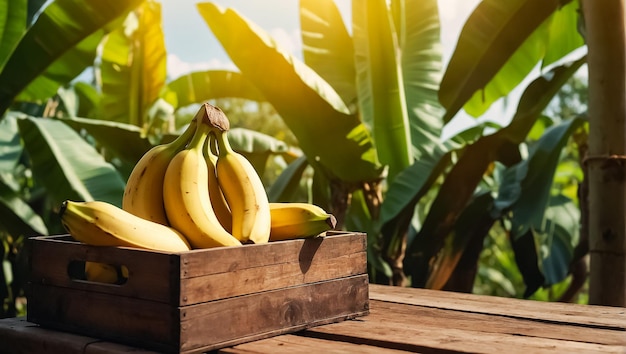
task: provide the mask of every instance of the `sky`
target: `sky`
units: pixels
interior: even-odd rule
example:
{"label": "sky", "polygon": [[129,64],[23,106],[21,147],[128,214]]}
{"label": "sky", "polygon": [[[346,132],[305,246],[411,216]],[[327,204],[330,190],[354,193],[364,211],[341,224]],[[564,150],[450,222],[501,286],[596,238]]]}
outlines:
{"label": "sky", "polygon": [[[196,9],[196,4],[201,0],[160,0],[162,6],[163,28],[165,36],[165,44],[168,52],[167,63],[168,76],[173,79],[193,71],[213,69],[224,69],[237,70]],[[300,35],[298,0],[264,0],[260,1],[240,0],[216,0],[212,2],[221,6],[235,9],[244,16],[264,29],[284,47],[297,57],[302,59],[302,46]],[[438,0],[441,22],[441,33],[444,65],[448,62],[456,45],[456,41],[465,21],[480,0]],[[462,110],[444,130],[442,137],[450,136],[477,123],[476,119],[469,117]],[[350,27],[351,0],[334,0],[344,18],[344,22]],[[501,104],[495,103],[489,111],[484,115],[482,119],[502,120],[506,115]]]}

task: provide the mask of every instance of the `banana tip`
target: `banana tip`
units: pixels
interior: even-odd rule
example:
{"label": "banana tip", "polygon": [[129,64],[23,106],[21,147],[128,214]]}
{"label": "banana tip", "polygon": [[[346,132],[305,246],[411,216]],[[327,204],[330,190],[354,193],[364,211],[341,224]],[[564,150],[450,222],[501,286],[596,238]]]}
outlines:
{"label": "banana tip", "polygon": [[331,229],[334,229],[336,226],[337,222],[336,218],[333,214],[329,214],[329,216],[327,220],[327,222]]}
{"label": "banana tip", "polygon": [[66,200],[62,202],[59,212],[59,216],[61,216],[62,217],[67,208],[68,202],[68,200]]}

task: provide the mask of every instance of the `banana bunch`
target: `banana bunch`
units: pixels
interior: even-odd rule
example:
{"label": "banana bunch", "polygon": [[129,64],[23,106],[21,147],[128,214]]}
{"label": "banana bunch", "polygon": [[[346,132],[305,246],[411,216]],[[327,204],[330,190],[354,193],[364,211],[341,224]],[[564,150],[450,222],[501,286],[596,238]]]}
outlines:
{"label": "banana bunch", "polygon": [[[205,103],[182,134],[171,143],[158,145],[146,152],[133,168],[126,184],[121,208],[101,201],[78,202],[64,201],[60,213],[63,225],[74,239],[91,245],[136,247],[171,252],[181,252],[193,249],[229,246],[318,236],[335,227],[336,219],[320,207],[306,203],[270,203],[261,179],[250,162],[231,147],[228,139],[229,121],[220,108]],[[87,278],[111,282],[119,280],[120,269],[101,263],[87,262],[85,269]],[[129,270],[124,269],[126,277]]]}
{"label": "banana bunch", "polygon": [[182,232],[194,248],[206,248],[222,246],[234,246],[241,245],[241,241],[225,229],[218,219],[209,194],[209,169],[204,155],[206,150],[205,145],[211,131],[217,127],[227,130],[229,125],[223,112],[214,106],[205,105],[196,116],[196,131],[186,148],[176,154],[170,163],[165,174],[163,189],[164,204],[168,219],[172,226]]}

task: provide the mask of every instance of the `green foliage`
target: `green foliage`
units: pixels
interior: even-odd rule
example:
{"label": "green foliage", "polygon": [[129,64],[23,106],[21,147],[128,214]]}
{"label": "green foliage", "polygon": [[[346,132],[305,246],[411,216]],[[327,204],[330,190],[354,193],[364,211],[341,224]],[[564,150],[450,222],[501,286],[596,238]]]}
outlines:
{"label": "green foliage", "polygon": [[504,2],[496,0],[486,0],[481,2],[468,19],[459,38],[459,42],[444,76],[439,94],[442,103],[447,110],[444,120],[448,121],[463,107],[472,115],[477,116],[482,115],[494,101],[507,94],[521,82],[543,58],[543,66],[555,62],[584,44],[576,29],[578,1],[540,0],[519,0]]}
{"label": "green foliage", "polygon": [[[4,113],[18,96],[26,89],[25,95],[30,99],[47,99],[46,94],[54,93],[58,87],[70,81],[92,63],[98,41],[96,37],[103,38],[105,31],[105,27],[138,5],[143,0],[129,0],[107,3],[90,1],[85,3],[66,0],[56,0],[49,4],[39,16],[34,24],[27,29],[21,38],[19,36],[7,37],[10,56],[0,65],[0,113]],[[11,0],[11,17],[20,15],[14,14],[19,10],[14,4],[25,1],[15,2]],[[19,41],[15,46],[11,45],[18,37]],[[35,80],[40,80],[40,84],[33,84]],[[23,18],[27,12],[21,12]],[[35,85],[29,90],[31,84]]]}
{"label": "green foliage", "polygon": [[[249,158],[265,182],[271,201],[308,201],[333,211],[345,229],[367,231],[370,281],[556,301],[570,283],[570,263],[581,238],[577,185],[584,177],[578,160],[585,134],[586,86],[579,80],[568,81],[586,60],[565,57],[584,44],[576,29],[578,1],[484,0],[469,17],[448,67],[443,70],[437,0],[352,1],[352,25],[345,24],[333,0],[300,0],[300,16],[304,61],[285,51],[270,35],[235,10],[222,8],[211,2],[197,4],[198,11],[240,71],[201,71],[169,79],[165,70],[166,52],[160,6],[156,1],[127,0],[110,3],[53,0],[33,22],[34,14],[44,3],[39,0],[0,0],[0,193],[0,232],[3,266],[0,295],[5,301],[0,316],[18,315],[27,271],[22,245],[29,236],[64,232],[55,212],[63,199],[104,200],[119,205],[127,175],[143,153],[156,144],[171,141],[188,123],[200,103],[208,101],[221,107],[231,120],[231,145]],[[443,142],[441,130],[461,109],[480,117],[494,101],[507,96],[525,79],[530,79],[509,125],[481,122]],[[88,67],[95,74],[93,83],[71,82]],[[529,76],[540,65],[543,76]]]}
{"label": "green foliage", "polygon": [[[299,140],[299,145],[305,154],[315,157],[329,177],[352,181],[376,178],[380,172],[380,166],[377,161],[371,136],[356,114],[353,114],[333,88],[310,68],[292,55],[283,51],[268,34],[232,9],[224,9],[212,3],[198,3],[198,10],[244,76],[253,83],[273,106]],[[258,57],[264,57],[263,71],[258,69]],[[342,141],[342,150],[338,151],[335,145],[337,141]],[[328,128],[331,121],[332,129]]]}

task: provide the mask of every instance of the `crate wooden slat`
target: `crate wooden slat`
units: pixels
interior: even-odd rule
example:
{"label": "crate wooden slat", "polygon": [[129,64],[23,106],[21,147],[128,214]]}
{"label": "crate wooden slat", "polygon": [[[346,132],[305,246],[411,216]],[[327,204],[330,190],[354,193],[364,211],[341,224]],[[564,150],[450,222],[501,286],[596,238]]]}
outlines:
{"label": "crate wooden slat", "polygon": [[[366,237],[364,233],[333,232],[324,238],[282,241],[268,244],[218,248],[177,253],[167,253],[119,247],[94,247],[74,242],[68,236],[40,237],[31,240],[31,278],[28,302],[28,320],[41,325],[168,352],[199,352],[365,315],[369,310],[366,258]],[[68,266],[71,262],[93,261],[126,266],[130,272],[124,285],[99,284],[69,277]]]}

